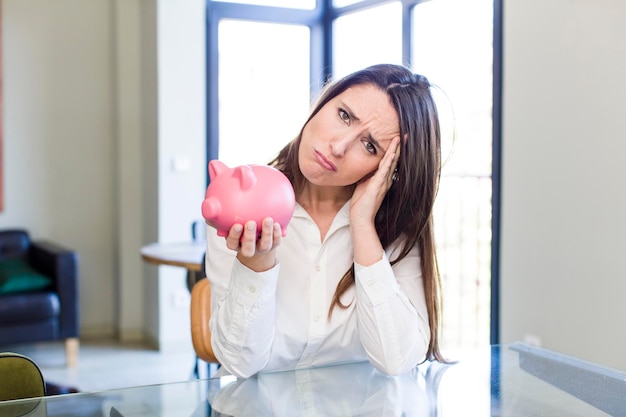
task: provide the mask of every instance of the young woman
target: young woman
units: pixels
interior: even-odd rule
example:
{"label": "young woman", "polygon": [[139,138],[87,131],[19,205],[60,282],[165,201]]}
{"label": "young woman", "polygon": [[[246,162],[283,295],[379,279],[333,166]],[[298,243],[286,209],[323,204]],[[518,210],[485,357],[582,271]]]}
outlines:
{"label": "young woman", "polygon": [[402,66],[381,64],[351,74],[327,86],[298,136],[283,149],[271,164],[284,173],[294,185],[296,208],[285,238],[281,237],[280,226],[268,218],[258,225],[253,221],[233,226],[225,240],[209,232],[207,238],[206,272],[211,285],[211,321],[212,347],[224,371],[244,378],[262,372],[367,360],[383,372],[394,375],[408,371],[426,359],[441,359],[438,342],[440,315],[440,281],[436,259],[432,215],[440,173],[440,129],[437,111],[428,80]]}

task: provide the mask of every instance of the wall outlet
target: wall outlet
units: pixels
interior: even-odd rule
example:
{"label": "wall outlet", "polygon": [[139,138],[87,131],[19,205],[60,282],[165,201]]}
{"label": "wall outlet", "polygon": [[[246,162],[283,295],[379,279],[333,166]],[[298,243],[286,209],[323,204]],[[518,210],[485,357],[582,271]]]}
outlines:
{"label": "wall outlet", "polygon": [[525,343],[532,346],[540,347],[542,343],[541,338],[540,336],[532,334],[526,334],[523,339],[524,343]]}
{"label": "wall outlet", "polygon": [[190,304],[190,295],[188,289],[179,289],[172,293],[172,307],[178,309],[189,308]]}

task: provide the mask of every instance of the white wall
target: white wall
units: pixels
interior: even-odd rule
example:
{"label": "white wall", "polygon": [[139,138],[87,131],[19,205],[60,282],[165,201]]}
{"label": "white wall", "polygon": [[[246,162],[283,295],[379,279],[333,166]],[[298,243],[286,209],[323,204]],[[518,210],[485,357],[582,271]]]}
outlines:
{"label": "white wall", "polygon": [[[159,228],[158,241],[163,242],[189,241],[191,237],[191,225],[193,220],[201,219],[201,204],[205,194],[207,171],[206,155],[205,56],[205,17],[204,0],[157,0],[157,69],[158,112],[155,117],[158,122],[158,198],[156,202]],[[185,285],[185,272],[176,267],[159,267],[159,345],[162,350],[178,348],[182,344],[191,345],[191,338],[188,305],[178,308],[174,306],[177,295],[188,295]],[[178,163],[189,166],[188,171],[177,171],[173,166]]]}
{"label": "white wall", "polygon": [[80,288],[82,327],[88,333],[109,334],[114,331],[116,266],[115,155],[113,104],[114,100],[111,34],[111,9],[107,0],[88,1],[78,0],[2,0],[4,120],[4,168],[5,207],[0,216],[0,228],[25,227],[35,239],[48,239],[78,250],[80,258],[81,276]]}
{"label": "white wall", "polygon": [[523,340],[528,335],[537,336],[545,347],[626,370],[626,255],[626,135],[626,103],[626,26],[622,23],[626,12],[626,3],[621,0],[534,0],[520,1],[504,0],[504,72],[501,281],[501,341]]}
{"label": "white wall", "polygon": [[[204,0],[54,0],[2,0],[3,48],[5,209],[0,214],[0,228],[26,227],[35,239],[47,238],[77,250],[80,257],[81,330],[84,337],[119,336],[124,340],[145,339],[163,349],[190,343],[188,308],[174,308],[172,299],[184,286],[184,269],[143,265],[139,253],[140,246],[154,241],[169,242],[190,239],[190,223],[198,217],[206,179],[204,110]],[[189,161],[189,171],[176,172],[171,168],[174,157]]]}

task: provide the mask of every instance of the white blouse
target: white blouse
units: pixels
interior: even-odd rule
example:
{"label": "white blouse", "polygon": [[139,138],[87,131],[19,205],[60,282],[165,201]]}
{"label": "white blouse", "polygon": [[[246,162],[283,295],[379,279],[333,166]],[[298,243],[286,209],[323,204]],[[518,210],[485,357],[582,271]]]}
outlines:
{"label": "white blouse", "polygon": [[328,311],[338,282],[353,263],[353,248],[349,227],[349,201],[337,214],[324,241],[320,241],[319,229],[305,210],[298,204],[283,241],[277,249],[277,266],[267,271],[257,273],[242,265],[236,258],[236,252],[227,249],[223,238],[217,236],[215,230],[210,228],[207,234],[206,272],[211,286],[211,311],[210,328],[214,352],[224,371],[245,378],[262,371],[276,371],[368,360],[381,371],[393,375],[403,373],[414,367],[425,358],[430,336],[418,251],[416,246],[403,260],[392,267],[389,262],[399,248],[394,244],[383,253],[382,260],[368,267],[355,264],[355,285],[344,294],[341,303],[350,305],[347,309],[335,308],[329,320]]}

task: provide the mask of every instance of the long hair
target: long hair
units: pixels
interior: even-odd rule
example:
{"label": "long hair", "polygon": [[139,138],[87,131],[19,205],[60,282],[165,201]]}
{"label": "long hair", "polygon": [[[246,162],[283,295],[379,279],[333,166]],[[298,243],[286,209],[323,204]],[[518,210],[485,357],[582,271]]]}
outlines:
{"label": "long hair", "polygon": [[[437,108],[431,92],[431,85],[425,77],[411,72],[407,67],[389,64],[378,64],[353,73],[333,83],[327,84],[298,136],[280,151],[276,158],[270,163],[285,174],[292,183],[297,196],[302,191],[306,181],[299,168],[298,151],[304,127],[320,110],[326,103],[352,86],[365,84],[377,86],[388,95],[398,115],[401,141],[400,157],[397,166],[397,177],[383,201],[375,219],[377,233],[385,250],[397,239],[401,243],[399,255],[390,261],[393,265],[406,257],[413,247],[418,246],[421,262],[421,268],[430,329],[430,339],[426,359],[443,360],[439,347],[439,333],[441,318],[441,282],[436,255],[433,226],[433,208],[438,189],[441,166],[441,135]],[[348,308],[341,301],[341,297],[354,283],[354,264],[339,281],[329,311],[329,317],[335,307]]]}

